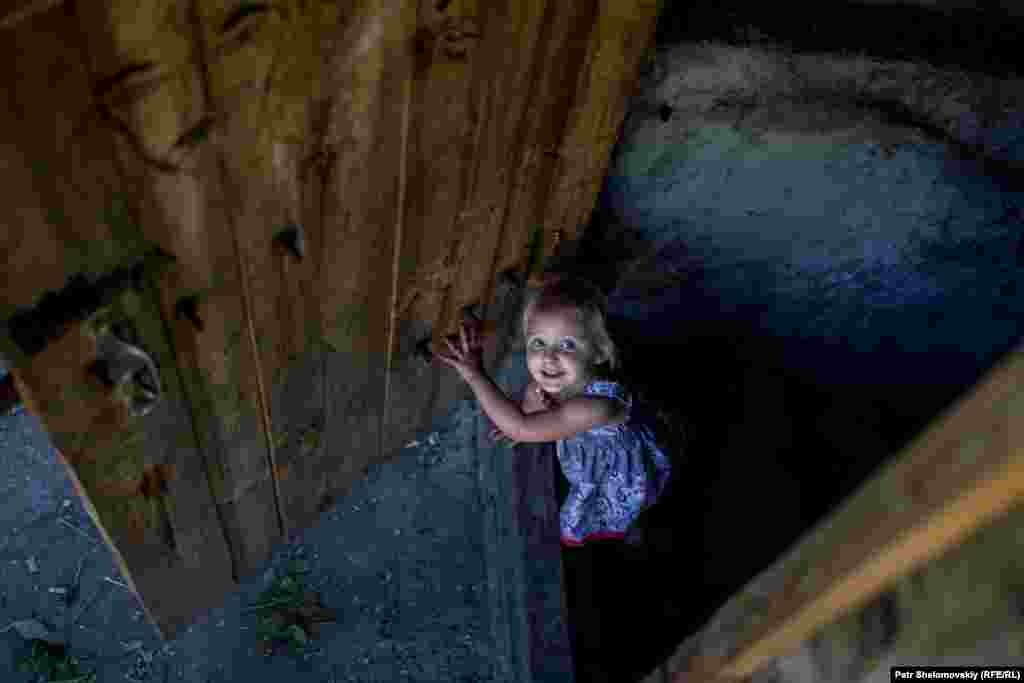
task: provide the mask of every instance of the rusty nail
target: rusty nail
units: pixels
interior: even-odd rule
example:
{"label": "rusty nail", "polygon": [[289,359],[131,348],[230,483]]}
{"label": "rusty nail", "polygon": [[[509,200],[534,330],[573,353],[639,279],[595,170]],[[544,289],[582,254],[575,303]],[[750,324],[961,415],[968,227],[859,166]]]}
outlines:
{"label": "rusty nail", "polygon": [[290,223],[274,237],[275,241],[284,247],[300,261],[304,259],[306,251],[306,243],[304,230],[300,224],[294,223]]}
{"label": "rusty nail", "polygon": [[432,341],[432,337],[428,336],[416,344],[415,351],[416,356],[427,365],[431,365],[433,358],[433,353],[430,347]]}
{"label": "rusty nail", "polygon": [[130,275],[132,286],[136,292],[142,293],[145,288],[145,267],[143,263],[135,265],[132,269]]}
{"label": "rusty nail", "polygon": [[115,382],[111,374],[110,365],[105,359],[98,359],[89,366],[89,371],[105,385],[109,387],[114,386]]}
{"label": "rusty nail", "polygon": [[475,303],[464,306],[462,310],[463,316],[475,322],[481,322],[483,319],[483,306],[479,303]]}
{"label": "rusty nail", "polygon": [[510,289],[520,289],[524,286],[523,277],[515,268],[510,268],[500,273],[498,277],[498,281],[501,286]]}
{"label": "rusty nail", "polygon": [[176,319],[188,318],[196,328],[201,332],[204,328],[204,324],[198,313],[199,300],[198,295],[192,295],[181,298],[176,305]]}

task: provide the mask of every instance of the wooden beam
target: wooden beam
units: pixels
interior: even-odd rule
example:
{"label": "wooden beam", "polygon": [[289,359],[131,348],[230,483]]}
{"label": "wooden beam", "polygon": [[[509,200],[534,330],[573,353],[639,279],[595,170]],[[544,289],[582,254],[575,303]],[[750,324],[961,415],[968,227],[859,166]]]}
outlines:
{"label": "wooden beam", "polygon": [[[743,680],[775,658],[791,653],[823,626],[869,601],[899,578],[937,558],[1004,513],[1024,495],[1024,345],[1000,362],[968,395],[954,404],[890,463],[776,564],[780,589],[760,611],[752,607],[729,648],[730,656],[709,664],[700,653],[683,663],[680,650],[648,680],[660,680],[667,668],[675,681]],[[732,602],[755,602],[750,584]],[[725,644],[715,643],[718,652]]]}
{"label": "wooden beam", "polygon": [[28,1],[18,2],[15,9],[6,9],[0,19],[0,30],[4,29],[13,28],[35,15],[42,12],[55,8],[63,4],[65,0],[30,0]]}

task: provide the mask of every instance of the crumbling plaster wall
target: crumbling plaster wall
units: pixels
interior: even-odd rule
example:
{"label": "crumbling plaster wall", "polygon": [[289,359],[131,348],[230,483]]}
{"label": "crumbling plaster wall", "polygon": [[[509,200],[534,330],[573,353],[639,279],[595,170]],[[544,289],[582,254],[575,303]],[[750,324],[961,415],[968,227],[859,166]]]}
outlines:
{"label": "crumbling plaster wall", "polygon": [[[704,291],[716,293],[687,303],[688,318],[706,315],[741,317],[756,324],[761,332],[787,339],[788,361],[827,382],[970,382],[1020,335],[1024,301],[1016,294],[1022,277],[1020,229],[1024,200],[1021,165],[1024,161],[1024,79],[1002,81],[913,64],[894,64],[868,58],[791,54],[784,50],[706,45],[683,45],[666,52],[661,79],[649,82],[639,103],[668,104],[673,109],[669,121],[639,112],[628,119],[606,197],[625,223],[639,228],[658,242],[682,241],[688,255],[702,272]],[[935,375],[936,362],[942,360],[942,378]]]}
{"label": "crumbling plaster wall", "polygon": [[[630,107],[582,254],[595,278],[620,281],[609,299],[614,326],[637,372],[652,392],[674,401],[690,430],[686,452],[676,454],[681,486],[662,512],[673,531],[663,545],[674,566],[688,568],[687,585],[666,588],[668,600],[687,605],[687,614],[664,618],[665,652],[776,558],[959,395],[1019,339],[1024,329],[1024,84],[993,46],[993,68],[987,74],[971,68],[983,46],[965,45],[962,59],[914,59],[847,49],[818,50],[835,25],[806,39],[814,48],[801,49],[793,32],[773,43],[771,22],[754,27],[736,20],[736,36],[666,43],[662,15],[659,43]],[[627,269],[601,267],[625,254],[633,259]],[[882,27],[879,33],[904,31],[913,44],[913,26]],[[694,10],[688,21],[693,38],[703,30]]]}

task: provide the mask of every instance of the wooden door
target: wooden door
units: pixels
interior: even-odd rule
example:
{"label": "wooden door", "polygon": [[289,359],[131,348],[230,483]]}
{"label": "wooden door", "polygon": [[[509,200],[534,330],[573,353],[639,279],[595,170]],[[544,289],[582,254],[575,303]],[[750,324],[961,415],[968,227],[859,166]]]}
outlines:
{"label": "wooden door", "polygon": [[[431,1],[241,3],[234,0],[111,0],[102,7],[68,2],[2,24],[6,93],[3,179],[11,192],[2,246],[7,263],[0,312],[9,327],[0,340],[25,403],[43,420],[79,491],[155,625],[168,638],[267,559],[274,545],[311,523],[361,476],[369,464],[392,455],[464,392],[454,372],[416,357],[419,342],[453,332],[465,306],[494,304],[497,272],[527,269],[529,245],[537,244],[541,263],[559,239],[572,240],[592,209],[642,53],[654,32],[655,2]],[[97,379],[96,362],[124,334],[153,361],[161,398],[145,415],[133,409],[129,382],[110,386]],[[182,582],[205,589],[181,594]]]}

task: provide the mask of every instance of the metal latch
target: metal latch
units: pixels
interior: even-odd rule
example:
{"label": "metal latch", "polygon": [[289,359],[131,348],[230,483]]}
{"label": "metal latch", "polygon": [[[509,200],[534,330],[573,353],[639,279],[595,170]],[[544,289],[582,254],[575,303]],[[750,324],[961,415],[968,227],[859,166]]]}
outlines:
{"label": "metal latch", "polygon": [[100,336],[98,342],[98,359],[91,369],[105,384],[128,399],[129,412],[132,417],[140,417],[148,414],[159,401],[162,391],[158,370],[152,359],[146,352],[123,339],[117,332],[113,331]]}
{"label": "metal latch", "polygon": [[67,284],[58,292],[47,292],[34,308],[18,312],[2,325],[22,355],[31,356],[38,354],[52,341],[62,336],[70,325],[78,321],[83,321],[108,304],[125,289],[132,288],[139,293],[143,291],[147,274],[154,277],[177,258],[157,246],[145,255],[141,260],[132,266],[119,268],[93,282],[81,273],[71,276]]}
{"label": "metal latch", "polygon": [[[156,276],[176,258],[157,246],[134,265],[120,268],[92,282],[82,274],[73,275],[60,291],[46,293],[34,308],[20,311],[0,326],[13,344],[7,344],[7,350],[19,355],[13,364],[17,366],[43,351],[53,341],[62,337],[72,324],[87,320],[127,290],[144,291],[147,279]],[[162,391],[158,369],[152,358],[140,346],[132,324],[127,319],[106,324],[95,330],[98,344],[97,359],[90,369],[104,384],[115,389],[115,393],[128,400],[130,414],[134,417],[147,415],[159,400]]]}

